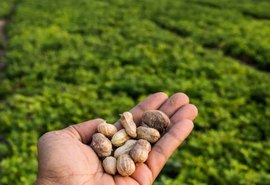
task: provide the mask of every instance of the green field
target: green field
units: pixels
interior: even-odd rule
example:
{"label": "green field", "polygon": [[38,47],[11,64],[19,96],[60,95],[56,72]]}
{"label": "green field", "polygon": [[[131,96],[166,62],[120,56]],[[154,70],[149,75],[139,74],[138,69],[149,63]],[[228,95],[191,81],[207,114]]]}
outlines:
{"label": "green field", "polygon": [[155,184],[175,185],[184,184],[204,185],[208,184],[215,185],[239,184],[248,185],[270,185],[270,28],[270,1],[264,0],[217,0],[162,0],[158,1],[150,0],[117,0],[113,1],[103,0],[54,0],[0,0],[0,17],[10,19],[7,28],[8,43],[5,54],[5,67],[0,69],[0,185],[26,185],[33,184],[37,174],[36,144],[39,137],[49,130],[59,129],[69,125],[98,117],[105,119],[109,122],[116,121],[119,114],[129,109],[149,94],[159,91],[164,91],[170,95],[179,91],[187,93],[192,103],[198,106],[199,115],[195,122],[194,131],[187,140],[168,162]]}

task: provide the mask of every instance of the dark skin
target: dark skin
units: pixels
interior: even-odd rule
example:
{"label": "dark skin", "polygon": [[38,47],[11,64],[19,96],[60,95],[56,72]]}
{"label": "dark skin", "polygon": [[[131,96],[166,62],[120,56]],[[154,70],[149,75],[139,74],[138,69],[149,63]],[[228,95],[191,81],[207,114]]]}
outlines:
{"label": "dark skin", "polygon": [[[97,126],[105,120],[100,119],[96,119],[73,125],[61,130],[48,132],[39,139],[38,148],[38,160],[39,162],[38,177],[35,185],[122,185],[148,185],[152,184],[169,158],[179,145],[183,142],[193,129],[193,121],[197,115],[197,108],[193,105],[189,103],[189,98],[183,93],[177,93],[170,97],[161,92],[150,96],[129,111],[133,114],[135,122],[139,125],[142,114],[145,110],[150,110],[157,109],[162,111],[170,117],[172,124],[167,133],[153,146],[148,159],[145,163],[136,164],[136,171],[129,177],[123,177],[119,175],[112,176],[105,173],[102,168],[100,160],[89,145],[92,136],[96,131]],[[117,122],[117,128],[121,127]]]}

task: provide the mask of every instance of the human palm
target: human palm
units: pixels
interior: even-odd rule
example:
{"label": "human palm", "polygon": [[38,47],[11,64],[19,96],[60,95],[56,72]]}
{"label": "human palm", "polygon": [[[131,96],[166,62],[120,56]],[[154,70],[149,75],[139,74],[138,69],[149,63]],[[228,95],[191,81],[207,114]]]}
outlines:
{"label": "human palm", "polygon": [[[140,163],[136,164],[136,171],[129,177],[123,177],[119,175],[109,175],[104,172],[98,157],[89,145],[92,136],[96,131],[97,126],[104,120],[100,119],[91,120],[80,124],[73,125],[62,130],[48,132],[40,138],[38,147],[39,171],[38,177],[36,183],[38,185],[52,185],[56,184],[67,185],[113,185],[115,184],[120,185],[124,184],[135,185],[148,185],[152,184],[162,168],[175,149],[180,145],[189,134],[193,128],[192,120],[197,116],[197,110],[195,106],[189,103],[188,97],[182,93],[177,93],[169,98],[163,93],[157,93],[150,96],[131,110],[130,111],[133,115],[135,122],[139,124],[143,111],[148,110],[159,109],[168,115],[171,119],[172,125],[168,132],[153,146],[148,159],[145,163]],[[120,126],[117,122],[116,125],[119,129]]]}

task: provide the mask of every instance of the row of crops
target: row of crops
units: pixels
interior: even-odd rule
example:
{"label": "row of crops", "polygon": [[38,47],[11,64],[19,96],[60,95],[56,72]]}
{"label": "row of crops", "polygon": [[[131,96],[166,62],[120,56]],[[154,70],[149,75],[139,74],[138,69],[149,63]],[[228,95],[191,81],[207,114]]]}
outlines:
{"label": "row of crops", "polygon": [[[265,4],[256,10],[247,7],[258,3],[254,1],[241,1],[243,5],[238,5],[230,0],[214,1],[184,1],[162,0],[157,3],[152,0],[137,1],[125,0],[108,1],[104,0],[94,1],[83,0],[49,1],[21,0],[16,2],[16,8],[7,27],[8,43],[5,59],[8,67],[0,72],[0,184],[28,185],[33,183],[37,174],[36,143],[40,135],[49,130],[59,129],[69,125],[98,117],[103,118],[112,123],[117,119],[119,113],[129,109],[149,94],[159,91],[164,91],[170,95],[179,91],[187,93],[190,97],[191,102],[198,106],[200,116],[195,121],[195,129],[189,138],[170,159],[155,184],[270,184],[270,139],[269,135],[270,129],[270,74],[256,69],[269,70],[269,46],[270,22],[267,18],[268,1],[259,1]],[[8,6],[0,8],[1,16],[8,13]],[[259,20],[254,16],[244,14],[249,11],[264,18]],[[255,66],[254,68],[234,58],[240,59]]]}
{"label": "row of crops", "polygon": [[189,1],[181,1],[166,3],[167,8],[158,6],[147,11],[147,12],[151,19],[160,26],[173,32],[182,37],[191,37],[206,48],[222,50],[224,54],[232,57],[263,70],[270,70],[270,39],[269,35],[270,29],[270,21],[266,19],[253,18],[263,16],[262,14],[265,13],[264,17],[270,16],[269,10],[270,6],[270,2],[253,3],[249,2],[245,3],[236,1],[200,1],[194,0],[194,4]]}

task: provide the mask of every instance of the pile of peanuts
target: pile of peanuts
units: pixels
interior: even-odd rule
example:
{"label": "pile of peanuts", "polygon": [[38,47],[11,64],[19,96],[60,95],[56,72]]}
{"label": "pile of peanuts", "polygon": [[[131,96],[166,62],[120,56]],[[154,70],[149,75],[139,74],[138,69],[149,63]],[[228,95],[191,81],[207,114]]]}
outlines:
{"label": "pile of peanuts", "polygon": [[151,144],[156,143],[165,132],[167,128],[170,124],[170,120],[166,114],[161,111],[157,110],[150,110],[144,112],[142,116],[142,123],[137,127],[130,112],[124,112],[121,116],[119,121],[123,128],[118,131],[114,125],[104,122],[97,126],[97,132],[92,137],[91,146],[98,156],[102,161],[102,165],[105,172],[109,174],[114,175],[118,172],[121,176],[130,176],[134,172],[136,168],[135,163],[142,163],[146,161],[151,150]]}

